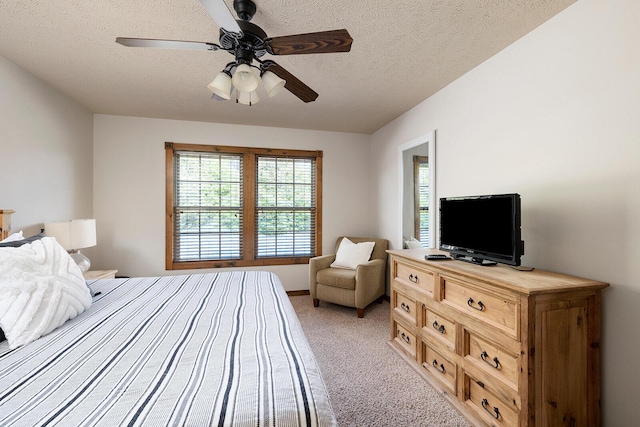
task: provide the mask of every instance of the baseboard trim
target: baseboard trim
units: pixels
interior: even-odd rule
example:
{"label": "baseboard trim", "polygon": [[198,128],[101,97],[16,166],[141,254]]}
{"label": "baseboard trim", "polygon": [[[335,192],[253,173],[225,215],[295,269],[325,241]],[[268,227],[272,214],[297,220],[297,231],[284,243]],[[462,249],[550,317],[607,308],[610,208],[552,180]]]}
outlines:
{"label": "baseboard trim", "polygon": [[303,296],[310,295],[310,291],[308,290],[296,290],[294,291],[286,291],[287,295],[291,297],[292,296]]}
{"label": "baseboard trim", "polygon": [[[287,295],[291,297],[292,296],[305,296],[310,295],[310,291],[308,290],[295,290],[293,291],[286,291]],[[382,297],[384,300],[390,303],[390,296],[385,294]]]}

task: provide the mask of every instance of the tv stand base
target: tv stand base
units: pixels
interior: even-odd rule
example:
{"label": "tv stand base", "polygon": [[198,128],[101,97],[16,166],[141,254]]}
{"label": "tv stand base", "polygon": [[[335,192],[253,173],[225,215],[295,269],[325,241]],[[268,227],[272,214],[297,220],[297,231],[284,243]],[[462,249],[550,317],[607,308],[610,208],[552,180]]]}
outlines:
{"label": "tv stand base", "polygon": [[485,266],[493,266],[497,265],[497,262],[485,260],[484,259],[471,257],[460,255],[455,255],[454,258],[456,260],[467,262],[478,265]]}

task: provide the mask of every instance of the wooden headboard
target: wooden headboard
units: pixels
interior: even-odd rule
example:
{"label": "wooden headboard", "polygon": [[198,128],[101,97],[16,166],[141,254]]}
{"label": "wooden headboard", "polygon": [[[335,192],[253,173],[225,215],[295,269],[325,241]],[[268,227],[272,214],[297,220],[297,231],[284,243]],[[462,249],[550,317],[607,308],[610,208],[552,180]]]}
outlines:
{"label": "wooden headboard", "polygon": [[2,240],[9,236],[11,229],[11,215],[16,211],[10,210],[0,210],[0,240]]}

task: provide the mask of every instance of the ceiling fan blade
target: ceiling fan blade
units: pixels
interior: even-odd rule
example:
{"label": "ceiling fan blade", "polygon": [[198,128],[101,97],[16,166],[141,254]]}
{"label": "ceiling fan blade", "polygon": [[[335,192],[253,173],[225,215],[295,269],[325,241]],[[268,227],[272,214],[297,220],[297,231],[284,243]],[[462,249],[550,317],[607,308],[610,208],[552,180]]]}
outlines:
{"label": "ceiling fan blade", "polygon": [[344,52],[350,51],[353,40],[346,29],[335,30],[285,36],[271,38],[266,40],[267,49],[272,55],[306,54]]}
{"label": "ceiling fan blade", "polygon": [[216,51],[220,49],[218,45],[213,43],[189,41],[170,40],[158,39],[128,38],[124,37],[117,37],[116,42],[128,47],[150,47],[155,48],[178,49],[184,49],[207,50]]}
{"label": "ceiling fan blade", "polygon": [[225,0],[200,0],[200,2],[217,24],[227,32],[238,34],[240,39],[242,35],[242,31],[231,12],[224,1]]}
{"label": "ceiling fan blade", "polygon": [[318,94],[305,84],[281,66],[272,61],[265,61],[265,64],[268,65],[267,70],[272,72],[287,82],[285,84],[284,88],[288,90],[293,94],[306,103],[315,101],[318,96]]}

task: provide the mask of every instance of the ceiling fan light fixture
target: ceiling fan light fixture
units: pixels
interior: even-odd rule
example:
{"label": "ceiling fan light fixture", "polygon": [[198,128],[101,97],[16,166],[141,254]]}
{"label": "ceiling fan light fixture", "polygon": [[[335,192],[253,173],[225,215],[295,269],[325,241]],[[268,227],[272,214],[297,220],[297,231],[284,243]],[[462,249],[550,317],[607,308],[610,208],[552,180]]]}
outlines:
{"label": "ceiling fan light fixture", "polygon": [[265,71],[262,75],[262,81],[269,96],[269,97],[273,97],[278,93],[285,87],[286,81],[282,79],[278,76],[270,71]]}
{"label": "ceiling fan light fixture", "polygon": [[256,91],[247,92],[239,91],[238,90],[238,95],[237,102],[241,104],[250,106],[258,103],[260,100],[258,96]]}
{"label": "ceiling fan light fixture", "polygon": [[220,72],[214,79],[207,87],[209,90],[219,97],[227,100],[231,99],[231,89],[232,79],[230,75],[225,72]]}
{"label": "ceiling fan light fixture", "polygon": [[[214,93],[213,93],[211,97],[212,100],[219,101],[227,101],[227,99],[223,98],[218,95]],[[233,93],[233,90],[232,91]]]}
{"label": "ceiling fan light fixture", "polygon": [[239,64],[236,69],[231,80],[234,87],[238,90],[242,92],[253,92],[257,88],[259,84],[259,80],[257,76],[253,73],[250,66],[246,64]]}
{"label": "ceiling fan light fixture", "polygon": [[[191,49],[213,51],[225,51],[234,56],[234,62],[228,63],[223,71],[228,77],[220,75],[207,86],[214,94],[212,98],[218,100],[231,99],[233,87],[239,91],[250,93],[254,92],[262,79],[269,97],[275,96],[283,87],[305,103],[316,101],[318,94],[292,74],[272,60],[260,60],[265,54],[276,55],[289,55],[350,52],[353,39],[346,29],[341,29],[288,35],[277,37],[268,37],[267,33],[257,25],[250,22],[256,14],[257,8],[254,0],[200,0],[200,2],[220,28],[218,40],[219,44],[209,42],[143,38],[117,37],[115,42],[128,47],[145,47],[175,49]],[[233,8],[239,19],[234,18],[228,5],[233,2]],[[251,68],[259,69],[261,73],[255,73]],[[260,66],[251,65],[255,60]],[[249,103],[258,102],[253,100]]]}

